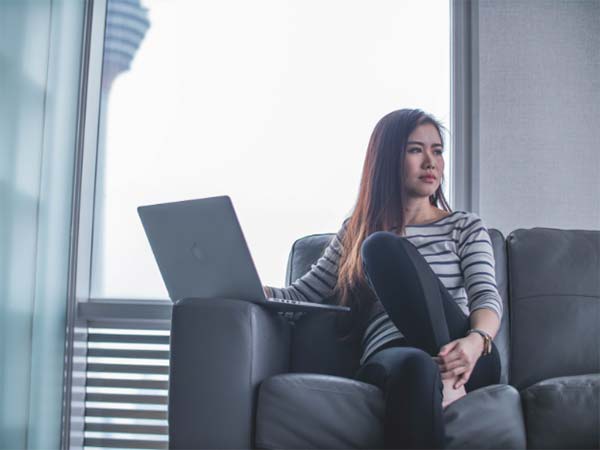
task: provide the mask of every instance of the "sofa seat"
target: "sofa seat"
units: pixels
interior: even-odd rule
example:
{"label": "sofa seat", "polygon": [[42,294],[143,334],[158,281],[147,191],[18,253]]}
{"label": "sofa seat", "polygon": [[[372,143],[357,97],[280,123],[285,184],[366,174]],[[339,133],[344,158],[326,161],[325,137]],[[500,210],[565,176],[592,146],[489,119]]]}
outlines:
{"label": "sofa seat", "polygon": [[483,387],[470,392],[465,396],[449,405],[444,411],[447,441],[446,448],[453,449],[526,449],[526,432],[519,393],[513,386],[502,384],[496,384]]}
{"label": "sofa seat", "polygon": [[[335,376],[296,373],[276,375],[264,381],[260,386],[256,419],[256,447],[266,449],[306,449],[383,448],[383,431],[384,399],[380,389],[367,383]],[[509,385],[492,385],[473,391],[447,408],[445,414],[448,448],[525,448],[526,442],[524,423],[518,391]]]}
{"label": "sofa seat", "polygon": [[266,449],[326,449],[359,448],[383,448],[383,426],[384,404],[382,390],[369,384],[350,379],[335,376],[312,374],[284,374],[271,377],[260,385],[256,421],[256,447]]}
{"label": "sofa seat", "polygon": [[546,379],[522,390],[521,394],[526,426],[528,431],[528,448],[535,449],[556,449],[560,448],[579,449],[600,449],[600,374],[583,375],[562,377]]}

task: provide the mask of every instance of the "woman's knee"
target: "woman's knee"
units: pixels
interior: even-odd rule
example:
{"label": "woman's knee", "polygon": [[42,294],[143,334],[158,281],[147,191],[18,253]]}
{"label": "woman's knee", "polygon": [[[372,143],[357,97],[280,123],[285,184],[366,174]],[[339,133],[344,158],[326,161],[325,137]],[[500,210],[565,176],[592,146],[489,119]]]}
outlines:
{"label": "woman's knee", "polygon": [[369,256],[376,253],[383,251],[389,247],[391,241],[397,237],[393,233],[386,231],[376,231],[368,236],[363,242],[361,248],[362,256]]}
{"label": "woman's knee", "polygon": [[397,244],[398,240],[402,240],[398,236],[393,233],[385,231],[378,231],[369,235],[363,242],[361,246],[361,255],[364,266],[370,268],[379,261],[384,261],[388,259],[391,251]]}
{"label": "woman's knee", "polygon": [[379,231],[371,234],[364,240],[361,249],[361,256],[363,265],[363,269],[368,278],[375,277],[379,274],[385,273],[390,267],[394,267],[399,270],[406,266],[407,268],[413,264],[412,260],[411,251],[418,256],[418,252],[411,242],[406,239],[393,233],[385,231]]}
{"label": "woman's knee", "polygon": [[384,366],[385,371],[387,376],[395,379],[420,378],[428,375],[432,377],[436,377],[439,371],[438,367],[429,354],[420,349],[412,347],[394,347],[383,350],[374,356],[373,360]]}

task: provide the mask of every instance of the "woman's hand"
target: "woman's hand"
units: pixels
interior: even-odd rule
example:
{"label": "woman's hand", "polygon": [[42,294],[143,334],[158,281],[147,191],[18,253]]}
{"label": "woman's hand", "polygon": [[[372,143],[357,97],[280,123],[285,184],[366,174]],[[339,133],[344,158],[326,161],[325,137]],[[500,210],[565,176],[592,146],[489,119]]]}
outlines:
{"label": "woman's hand", "polygon": [[438,363],[442,379],[448,379],[458,377],[453,386],[455,390],[465,384],[469,379],[474,367],[482,352],[484,347],[484,342],[481,336],[475,332],[468,335],[469,336],[452,341],[441,348],[438,356],[433,358]]}

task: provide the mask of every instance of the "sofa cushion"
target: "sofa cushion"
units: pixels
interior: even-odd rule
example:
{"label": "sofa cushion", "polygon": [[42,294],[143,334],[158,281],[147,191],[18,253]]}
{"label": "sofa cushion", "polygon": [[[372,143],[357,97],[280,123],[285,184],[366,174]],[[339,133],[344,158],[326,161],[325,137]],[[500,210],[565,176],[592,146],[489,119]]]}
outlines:
{"label": "sofa cushion", "polygon": [[600,449],[600,374],[585,375],[555,378],[542,381],[526,389],[521,392],[522,401],[528,435],[528,448],[537,449],[563,448],[576,449]]}
{"label": "sofa cushion", "polygon": [[350,379],[332,376],[309,374],[286,374],[271,377],[262,383],[259,391],[256,421],[256,447],[266,449],[318,449],[383,448],[383,422],[384,406],[383,395],[380,389],[372,385]]}
{"label": "sofa cushion", "polygon": [[[283,449],[316,448],[327,449],[350,448],[383,448],[383,430],[384,398],[381,390],[372,385],[341,377],[310,374],[283,374],[271,377],[263,382],[259,390],[256,430],[256,447],[266,449]],[[466,396],[450,405],[444,412],[448,448],[486,448],[505,449],[525,448],[526,441],[524,424],[518,391],[509,385],[492,385],[470,392]]]}
{"label": "sofa cushion", "polygon": [[507,236],[507,246],[510,287],[511,356],[510,384],[521,390],[540,381],[552,378],[600,372],[600,353],[597,346],[600,341],[600,276],[600,231],[568,230],[546,228],[517,229]]}
{"label": "sofa cushion", "polygon": [[520,449],[526,447],[526,435],[520,399],[518,391],[513,386],[497,384],[477,389],[451,404],[445,409],[444,414],[446,429],[447,448],[452,449]]}

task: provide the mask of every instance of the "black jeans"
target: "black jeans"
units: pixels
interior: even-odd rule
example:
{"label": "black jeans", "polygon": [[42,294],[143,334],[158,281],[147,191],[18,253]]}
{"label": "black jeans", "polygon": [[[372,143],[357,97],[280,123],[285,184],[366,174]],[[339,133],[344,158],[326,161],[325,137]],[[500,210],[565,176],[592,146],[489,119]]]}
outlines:
{"label": "black jeans", "polygon": [[[385,398],[384,436],[386,448],[445,448],[445,438],[442,405],[443,388],[439,368],[431,356],[436,356],[442,346],[465,335],[470,326],[470,322],[424,258],[410,241],[390,232],[375,232],[364,240],[361,250],[365,276],[393,322],[406,339],[388,344],[369,357],[357,372],[355,379],[379,386],[383,390]],[[465,387],[468,392],[487,385],[499,383],[501,366],[497,347],[493,345],[492,353],[479,358]]]}

